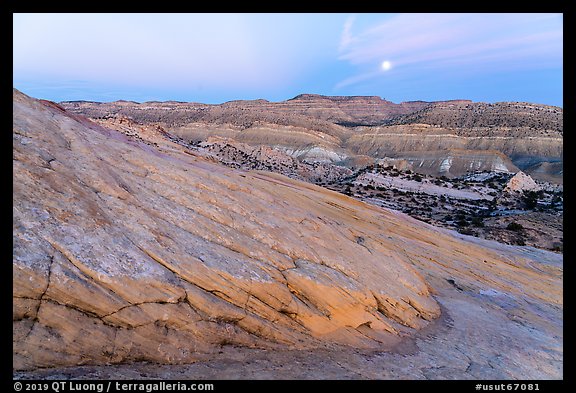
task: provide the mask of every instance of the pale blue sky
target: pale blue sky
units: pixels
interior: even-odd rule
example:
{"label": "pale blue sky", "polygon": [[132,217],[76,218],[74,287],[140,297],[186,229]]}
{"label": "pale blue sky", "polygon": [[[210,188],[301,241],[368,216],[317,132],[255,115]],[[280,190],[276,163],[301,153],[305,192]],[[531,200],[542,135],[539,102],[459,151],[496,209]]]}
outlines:
{"label": "pale blue sky", "polygon": [[218,103],[230,100],[263,98],[272,101],[281,101],[302,93],[333,95],[376,95],[394,102],[414,100],[439,100],[463,98],[481,102],[524,101],[562,106],[563,14],[353,14],[13,14],[13,82],[15,87],[32,96],[56,101],[71,100],[111,101],[121,99],[138,101],[157,100],[173,100]]}

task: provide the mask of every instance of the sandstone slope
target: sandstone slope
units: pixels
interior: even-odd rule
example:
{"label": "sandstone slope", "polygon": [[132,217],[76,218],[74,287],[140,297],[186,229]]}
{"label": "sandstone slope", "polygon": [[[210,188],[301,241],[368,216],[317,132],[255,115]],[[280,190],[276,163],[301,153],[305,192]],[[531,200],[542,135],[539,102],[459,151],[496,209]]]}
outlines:
{"label": "sandstone slope", "polygon": [[472,241],[324,189],[276,174],[235,170],[212,162],[147,129],[137,137],[103,127],[65,111],[54,103],[31,99],[15,90],[13,106],[13,298],[13,363],[15,370],[68,365],[120,363],[143,360],[164,363],[182,363],[215,357],[223,345],[277,349],[333,348],[338,345],[385,350],[441,316],[441,308],[434,296],[455,284],[473,294],[502,293],[519,300],[518,318],[546,337],[560,334],[548,325],[558,326],[557,317],[551,321],[541,315],[562,313],[562,266],[556,255]]}
{"label": "sandstone slope", "polygon": [[268,347],[280,345],[297,348],[333,343],[374,346],[421,327],[440,314],[424,280],[404,258],[377,238],[391,223],[382,223],[362,204],[341,195],[270,173],[234,171],[177,150],[178,146],[168,144],[161,148],[70,115],[54,104],[32,100],[16,91],[14,95],[14,365],[15,369],[95,362],[99,363],[138,360],[169,362],[193,361],[221,344]]}

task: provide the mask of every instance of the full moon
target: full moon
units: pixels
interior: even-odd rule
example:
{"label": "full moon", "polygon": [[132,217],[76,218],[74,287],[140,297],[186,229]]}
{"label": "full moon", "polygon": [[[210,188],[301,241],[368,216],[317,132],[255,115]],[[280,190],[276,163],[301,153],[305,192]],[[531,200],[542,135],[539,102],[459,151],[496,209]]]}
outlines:
{"label": "full moon", "polygon": [[386,60],[387,61],[383,61],[381,65],[382,70],[387,71],[390,69],[391,69],[392,65],[390,61]]}

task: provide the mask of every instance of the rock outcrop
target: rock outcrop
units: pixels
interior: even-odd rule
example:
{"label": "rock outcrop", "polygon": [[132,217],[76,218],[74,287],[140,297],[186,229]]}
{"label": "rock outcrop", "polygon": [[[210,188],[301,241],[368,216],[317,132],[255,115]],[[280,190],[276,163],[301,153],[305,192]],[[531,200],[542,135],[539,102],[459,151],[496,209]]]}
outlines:
{"label": "rock outcrop", "polygon": [[[554,360],[562,356],[555,347],[561,339],[562,281],[561,256],[472,240],[420,223],[402,214],[391,212],[316,186],[273,173],[237,170],[214,162],[163,136],[160,129],[143,129],[137,136],[106,128],[50,102],[35,100],[15,90],[13,96],[13,363],[14,370],[87,364],[108,364],[143,361],[173,364],[216,358],[222,347],[233,346],[278,350],[323,348],[329,350],[345,347],[387,349],[431,324],[443,314],[436,293],[446,296],[447,291],[465,291],[474,302],[485,298],[481,294],[506,294],[499,303],[489,303],[485,310],[505,310],[531,329],[521,347],[531,347],[530,356],[547,356],[552,345]],[[505,339],[495,341],[499,354],[503,345],[512,341],[514,355],[518,349],[515,339],[507,340],[516,324],[508,321],[500,332]],[[505,356],[491,362],[500,371],[513,366],[514,359]],[[478,355],[475,361],[484,364],[482,349],[472,348]],[[514,368],[514,375],[534,375],[523,369]],[[466,300],[455,300],[460,310],[466,310]],[[458,344],[463,351],[478,339]],[[558,376],[557,366],[546,375]],[[490,347],[492,340],[488,337],[481,341]]]}
{"label": "rock outcrop", "polygon": [[509,180],[504,189],[505,192],[513,192],[534,191],[538,191],[542,189],[542,187],[536,183],[532,177],[528,175],[521,171],[519,171]]}

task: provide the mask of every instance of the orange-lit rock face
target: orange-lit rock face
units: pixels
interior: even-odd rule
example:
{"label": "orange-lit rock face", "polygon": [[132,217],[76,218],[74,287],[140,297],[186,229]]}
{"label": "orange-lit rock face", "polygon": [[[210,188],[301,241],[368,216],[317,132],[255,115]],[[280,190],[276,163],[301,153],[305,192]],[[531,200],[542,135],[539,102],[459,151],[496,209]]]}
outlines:
{"label": "orange-lit rock face", "polygon": [[272,173],[236,171],[192,154],[171,141],[138,139],[100,126],[14,91],[13,112],[13,195],[14,369],[146,360],[167,363],[190,362],[208,356],[223,344],[267,348],[313,348],[341,343],[363,348],[385,348],[421,328],[440,315],[440,307],[431,293],[451,279],[473,290],[492,290],[562,306],[561,268],[534,268],[529,257],[513,253],[513,249],[492,249],[462,240],[398,214],[392,213],[321,188]]}

